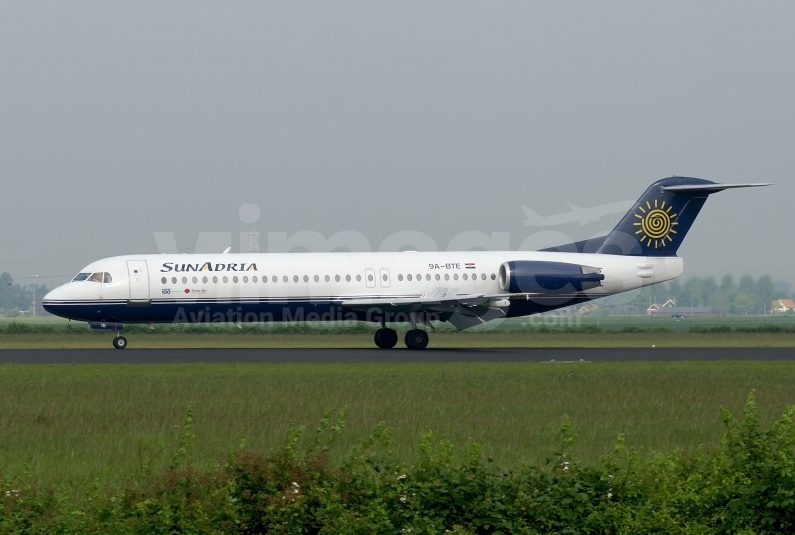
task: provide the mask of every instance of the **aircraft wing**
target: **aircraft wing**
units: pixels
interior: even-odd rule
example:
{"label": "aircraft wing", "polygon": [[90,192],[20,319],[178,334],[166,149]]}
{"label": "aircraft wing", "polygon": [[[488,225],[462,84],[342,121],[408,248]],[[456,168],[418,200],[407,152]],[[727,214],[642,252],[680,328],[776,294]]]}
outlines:
{"label": "aircraft wing", "polygon": [[353,298],[340,301],[341,306],[359,310],[364,310],[374,307],[393,312],[436,312],[440,316],[460,330],[479,325],[491,320],[505,317],[509,299],[515,294],[459,294],[457,288],[436,288],[426,294],[414,297]]}
{"label": "aircraft wing", "polygon": [[365,309],[372,307],[386,307],[408,311],[431,310],[438,310],[442,308],[476,306],[490,303],[492,299],[506,300],[505,305],[512,294],[460,294],[457,288],[436,288],[426,294],[414,297],[390,297],[368,298],[355,298],[342,300],[341,305],[348,308]]}

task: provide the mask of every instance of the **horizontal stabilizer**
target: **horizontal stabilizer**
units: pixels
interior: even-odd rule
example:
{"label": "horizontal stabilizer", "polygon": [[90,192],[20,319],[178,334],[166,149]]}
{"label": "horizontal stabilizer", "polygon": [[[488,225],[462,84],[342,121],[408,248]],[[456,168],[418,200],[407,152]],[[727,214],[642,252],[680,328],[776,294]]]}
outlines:
{"label": "horizontal stabilizer", "polygon": [[707,183],[709,184],[696,184],[684,185],[662,186],[660,191],[676,193],[691,193],[704,192],[709,194],[714,193],[728,189],[754,187],[770,186],[774,184],[768,183],[729,184]]}

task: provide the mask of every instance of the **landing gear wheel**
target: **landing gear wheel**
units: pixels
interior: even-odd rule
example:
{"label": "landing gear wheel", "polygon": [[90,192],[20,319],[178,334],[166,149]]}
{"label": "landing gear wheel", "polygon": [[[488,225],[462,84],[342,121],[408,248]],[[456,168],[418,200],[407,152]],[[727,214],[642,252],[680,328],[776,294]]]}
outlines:
{"label": "landing gear wheel", "polygon": [[404,339],[407,348],[414,350],[418,350],[425,349],[430,341],[428,335],[425,331],[418,329],[414,329],[407,332]]}
{"label": "landing gear wheel", "polygon": [[374,338],[375,343],[379,348],[383,349],[392,348],[396,345],[398,340],[398,336],[396,332],[392,329],[386,328],[381,328],[376,331]]}
{"label": "landing gear wheel", "polygon": [[127,346],[127,340],[126,338],[122,336],[118,336],[113,339],[113,344],[114,348],[119,349],[125,349]]}

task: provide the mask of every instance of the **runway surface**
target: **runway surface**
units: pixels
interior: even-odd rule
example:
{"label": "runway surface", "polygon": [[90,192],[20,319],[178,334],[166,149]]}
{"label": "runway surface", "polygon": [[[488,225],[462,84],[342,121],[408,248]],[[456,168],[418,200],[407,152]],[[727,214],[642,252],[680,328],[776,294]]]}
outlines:
{"label": "runway surface", "polygon": [[173,363],[314,363],[485,362],[538,362],[543,363],[633,361],[698,361],[721,360],[795,360],[795,348],[568,348],[428,349],[424,351],[364,349],[127,349],[24,349],[0,350],[0,363],[29,363],[52,364],[58,363],[105,364],[121,363],[144,364]]}

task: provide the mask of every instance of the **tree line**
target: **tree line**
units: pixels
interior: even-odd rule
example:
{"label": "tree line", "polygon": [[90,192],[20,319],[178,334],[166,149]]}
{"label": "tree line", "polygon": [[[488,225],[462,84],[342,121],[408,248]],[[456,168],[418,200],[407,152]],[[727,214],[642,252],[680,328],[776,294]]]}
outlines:
{"label": "tree line", "polygon": [[710,308],[723,315],[736,314],[762,314],[770,312],[772,302],[777,299],[789,297],[776,290],[771,277],[765,275],[755,279],[748,275],[741,277],[737,282],[732,275],[725,275],[719,281],[712,277],[693,277],[684,282],[678,280],[643,288],[630,303],[644,309],[654,303],[662,305],[669,300],[674,301],[678,307],[705,307]]}
{"label": "tree line", "polygon": [[42,298],[49,290],[46,285],[33,285],[35,284],[21,285],[18,283],[14,283],[13,279],[9,273],[5,272],[0,275],[0,309],[2,309],[4,314],[9,314],[14,317],[24,311],[32,311],[35,286],[35,296],[37,304],[37,314],[42,313],[41,302]]}

